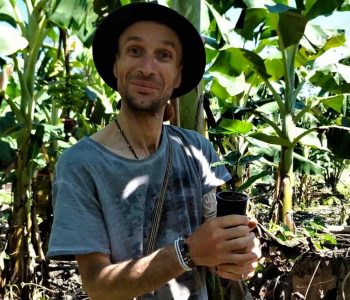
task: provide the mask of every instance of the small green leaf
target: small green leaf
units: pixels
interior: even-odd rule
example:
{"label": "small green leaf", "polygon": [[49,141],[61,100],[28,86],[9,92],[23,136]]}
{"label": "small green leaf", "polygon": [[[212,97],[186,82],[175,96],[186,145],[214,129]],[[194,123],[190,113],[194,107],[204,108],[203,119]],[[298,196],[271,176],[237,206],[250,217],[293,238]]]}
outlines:
{"label": "small green leaf", "polygon": [[225,165],[229,164],[229,162],[224,160],[223,161],[219,161],[212,164],[211,166],[213,167],[222,166],[220,165]]}
{"label": "small green leaf", "polygon": [[219,126],[227,130],[235,133],[246,134],[251,131],[253,127],[252,123],[244,121],[238,120],[223,119],[220,123]]}
{"label": "small green leaf", "polygon": [[344,1],[345,0],[330,0],[324,1],[326,0],[314,0],[310,1],[306,1],[306,6],[305,4],[306,12],[307,19],[310,20],[322,15],[328,15],[330,14],[337,9],[341,7]]}
{"label": "small green leaf", "polygon": [[300,41],[304,34],[305,29],[307,21],[306,17],[305,17],[295,10],[288,10],[288,11],[281,13],[279,17],[279,22],[278,24],[280,37],[281,37],[284,49],[290,46],[299,44]]}
{"label": "small green leaf", "polygon": [[220,127],[214,127],[216,128],[212,128],[208,129],[208,132],[212,134],[222,135],[226,134],[227,135],[235,135],[239,134],[237,132],[233,132]]}
{"label": "small green leaf", "polygon": [[287,147],[292,147],[292,144],[286,139],[281,137],[269,135],[263,133],[257,132],[250,134],[250,137],[260,140],[267,143],[272,144],[279,145]]}
{"label": "small green leaf", "polygon": [[210,74],[214,77],[221,86],[224,87],[229,95],[236,95],[241,93],[245,91],[245,77],[243,73],[236,77],[226,75],[226,74],[219,72],[211,72]]}
{"label": "small green leaf", "polygon": [[219,100],[224,101],[228,98],[229,98],[229,95],[226,89],[219,83],[218,79],[214,78],[213,82],[212,82],[210,90],[211,94],[219,99]]}
{"label": "small green leaf", "polygon": [[253,40],[256,36],[258,27],[264,22],[268,12],[265,8],[248,8],[243,10],[242,9],[241,15],[236,25],[235,30],[237,32],[247,40]]}
{"label": "small green leaf", "polygon": [[321,235],[321,239],[323,243],[327,242],[329,244],[335,245],[337,244],[337,240],[336,239],[333,235],[328,233],[325,233]]}
{"label": "small green leaf", "polygon": [[273,172],[268,170],[265,170],[260,173],[249,177],[249,179],[236,189],[238,190],[236,191],[241,191],[246,189],[250,186],[255,182],[261,178],[266,177],[264,176],[269,176],[273,175]]}
{"label": "small green leaf", "polygon": [[268,79],[272,76],[267,73],[266,67],[264,63],[264,60],[257,54],[255,52],[244,49],[240,49],[244,56],[251,64],[251,65],[259,75],[263,78],[267,80]]}
{"label": "small green leaf", "polygon": [[278,103],[275,101],[273,101],[262,105],[256,109],[259,112],[261,112],[265,114],[272,114],[278,111],[279,109]]}
{"label": "small green leaf", "polygon": [[340,113],[342,113],[342,109],[344,101],[345,95],[339,95],[330,97],[324,99],[321,101],[324,105],[326,109],[331,108],[337,112]]}

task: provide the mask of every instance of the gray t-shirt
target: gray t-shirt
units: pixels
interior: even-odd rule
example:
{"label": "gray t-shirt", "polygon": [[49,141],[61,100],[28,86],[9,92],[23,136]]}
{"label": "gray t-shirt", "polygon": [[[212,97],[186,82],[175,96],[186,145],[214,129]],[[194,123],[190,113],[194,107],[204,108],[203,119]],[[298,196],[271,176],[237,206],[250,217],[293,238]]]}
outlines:
{"label": "gray t-shirt", "polygon": [[[168,145],[167,138],[172,145],[172,163],[163,210],[156,242],[156,248],[171,245],[177,237],[191,233],[203,222],[202,197],[211,190],[229,180],[231,176],[223,166],[214,167],[210,165],[219,160],[214,149],[208,140],[196,132],[167,125],[163,125],[163,138],[157,151],[146,160],[131,160],[118,156],[87,136],[62,154],[56,165],[53,189],[53,199],[54,219],[47,256],[50,258],[73,259],[75,255],[97,252],[110,255],[111,261],[115,263],[142,256],[151,224],[151,217],[162,183],[167,162]],[[157,291],[150,299],[207,299],[203,268],[185,273]]]}

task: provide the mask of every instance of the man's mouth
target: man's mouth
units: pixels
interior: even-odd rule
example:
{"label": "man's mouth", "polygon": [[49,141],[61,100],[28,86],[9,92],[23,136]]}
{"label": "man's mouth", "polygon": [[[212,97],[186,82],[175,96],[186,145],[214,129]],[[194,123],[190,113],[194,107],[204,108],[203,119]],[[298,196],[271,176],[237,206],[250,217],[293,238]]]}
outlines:
{"label": "man's mouth", "polygon": [[131,83],[138,91],[143,92],[154,92],[154,91],[159,89],[158,85],[151,81],[143,80],[132,80]]}

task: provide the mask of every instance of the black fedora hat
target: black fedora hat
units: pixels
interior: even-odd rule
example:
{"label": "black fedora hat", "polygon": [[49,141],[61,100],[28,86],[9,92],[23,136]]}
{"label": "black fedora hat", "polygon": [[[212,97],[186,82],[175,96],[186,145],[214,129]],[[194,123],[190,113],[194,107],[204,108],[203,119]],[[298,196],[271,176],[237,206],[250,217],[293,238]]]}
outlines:
{"label": "black fedora hat", "polygon": [[180,86],[174,90],[171,99],[185,94],[197,86],[203,75],[206,62],[204,45],[200,35],[194,26],[184,17],[175,11],[165,6],[154,3],[139,2],[126,5],[119,8],[110,13],[99,25],[96,30],[92,46],[94,63],[99,74],[106,83],[115,90],[118,90],[117,85],[117,81],[113,73],[113,67],[118,44],[118,40],[123,31],[129,26],[138,21],[155,21],[163,24],[171,28],[178,35],[182,45],[183,54],[182,65],[182,80]]}

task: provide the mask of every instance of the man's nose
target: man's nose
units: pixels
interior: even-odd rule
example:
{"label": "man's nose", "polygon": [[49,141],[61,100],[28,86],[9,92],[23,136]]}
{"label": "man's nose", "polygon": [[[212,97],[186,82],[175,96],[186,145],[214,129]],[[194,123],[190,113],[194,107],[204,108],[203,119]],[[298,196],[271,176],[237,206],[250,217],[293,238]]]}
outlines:
{"label": "man's nose", "polygon": [[148,77],[154,74],[155,66],[155,59],[153,56],[149,55],[145,55],[140,63],[139,69],[139,73],[146,77]]}

